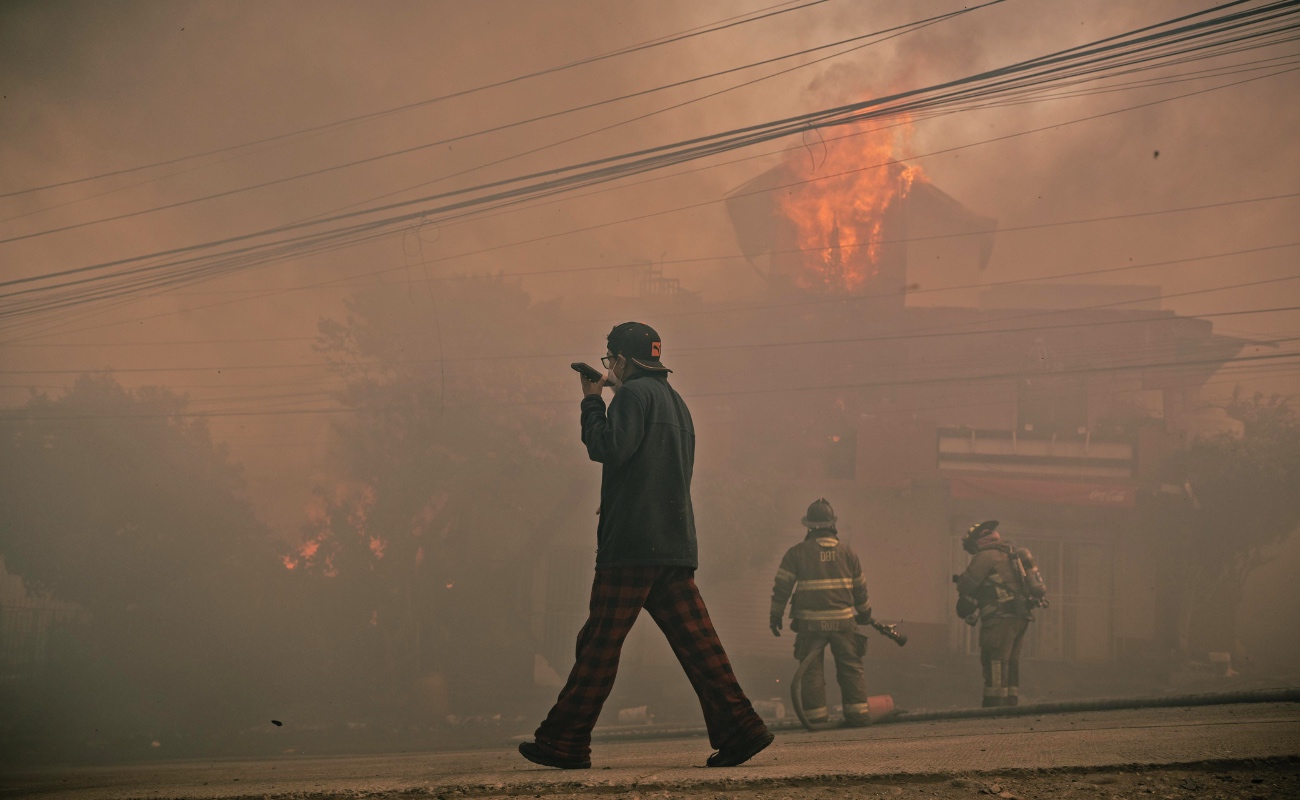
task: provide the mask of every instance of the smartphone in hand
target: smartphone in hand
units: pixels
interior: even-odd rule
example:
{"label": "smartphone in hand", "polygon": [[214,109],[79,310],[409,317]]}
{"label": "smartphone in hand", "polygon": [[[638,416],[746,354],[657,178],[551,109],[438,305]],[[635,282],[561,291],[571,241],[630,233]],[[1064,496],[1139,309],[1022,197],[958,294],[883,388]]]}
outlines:
{"label": "smartphone in hand", "polygon": [[605,377],[604,373],[583,362],[575,362],[570,365],[572,369],[582,375],[585,380],[593,383],[599,381]]}

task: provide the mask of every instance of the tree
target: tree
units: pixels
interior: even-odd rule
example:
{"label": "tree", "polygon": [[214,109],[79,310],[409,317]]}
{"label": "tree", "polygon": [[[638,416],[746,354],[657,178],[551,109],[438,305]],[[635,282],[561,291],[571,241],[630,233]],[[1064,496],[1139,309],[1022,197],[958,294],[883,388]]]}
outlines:
{"label": "tree", "polygon": [[522,608],[535,558],[552,530],[542,522],[571,495],[577,457],[575,379],[559,357],[539,358],[564,348],[556,306],[534,304],[517,285],[494,278],[449,281],[438,296],[408,295],[404,286],[381,287],[352,297],[345,321],[322,320],[318,347],[345,385],[338,400],[357,412],[335,427],[334,482],[320,487],[300,544],[284,558],[285,567],[314,581],[339,624],[340,660],[353,659],[350,673],[376,675],[374,699],[394,710],[409,706],[408,694],[428,673],[496,685],[491,691],[455,691],[464,704],[489,704],[519,688],[519,676],[500,677],[518,662],[531,670],[533,645]]}
{"label": "tree", "polygon": [[35,589],[80,605],[88,621],[73,639],[74,656],[51,668],[40,687],[50,707],[38,707],[46,730],[86,738],[91,730],[184,731],[246,711],[270,670],[266,649],[273,640],[275,551],[244,497],[239,470],[211,440],[203,419],[185,416],[186,399],[163,389],[126,390],[108,375],[83,375],[59,398],[35,393],[24,407],[6,412],[0,422],[0,455],[6,478],[0,485],[0,551],[9,567]]}
{"label": "tree", "polygon": [[1193,441],[1187,449],[1174,455],[1167,466],[1167,481],[1187,489],[1185,501],[1165,503],[1162,518],[1168,561],[1179,574],[1183,589],[1177,641],[1181,650],[1233,651],[1236,643],[1236,614],[1249,574],[1268,559],[1270,550],[1300,527],[1300,417],[1284,400],[1257,395],[1247,400],[1235,395],[1227,413],[1244,423],[1243,437],[1221,436]]}

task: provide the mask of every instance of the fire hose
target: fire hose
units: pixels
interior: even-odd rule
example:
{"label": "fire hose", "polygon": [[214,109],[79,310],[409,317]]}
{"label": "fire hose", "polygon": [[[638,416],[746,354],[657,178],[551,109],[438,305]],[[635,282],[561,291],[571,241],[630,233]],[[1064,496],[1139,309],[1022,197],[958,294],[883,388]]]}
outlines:
{"label": "fire hose", "polygon": [[[824,645],[806,655],[800,662],[792,679],[790,689],[792,706],[798,719],[805,729],[812,731],[828,730],[836,726],[829,721],[816,723],[810,722],[804,709],[802,694],[802,680],[814,661],[818,661],[824,650]],[[872,620],[867,624],[900,646],[904,646],[907,641],[907,635],[897,631],[894,625],[889,625]],[[861,633],[855,631],[854,635],[861,645],[860,650],[865,652],[867,637]],[[888,703],[888,710],[892,710],[892,697]],[[876,698],[868,698],[869,706],[871,700]]]}

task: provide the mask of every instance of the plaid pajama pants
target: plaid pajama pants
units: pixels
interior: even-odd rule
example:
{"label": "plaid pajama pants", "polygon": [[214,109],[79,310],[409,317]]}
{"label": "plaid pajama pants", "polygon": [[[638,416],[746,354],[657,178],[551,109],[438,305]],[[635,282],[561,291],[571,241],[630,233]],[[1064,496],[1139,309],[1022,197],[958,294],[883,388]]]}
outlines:
{"label": "plaid pajama pants", "polygon": [[589,618],[578,635],[575,663],[554,707],[535,733],[537,745],[563,758],[589,758],[591,733],[614,683],[622,645],[643,607],[647,610],[664,634],[699,698],[711,745],[716,749],[752,739],[767,730],[739,685],[693,579],[693,570],[685,567],[645,566],[597,569],[591,593]]}

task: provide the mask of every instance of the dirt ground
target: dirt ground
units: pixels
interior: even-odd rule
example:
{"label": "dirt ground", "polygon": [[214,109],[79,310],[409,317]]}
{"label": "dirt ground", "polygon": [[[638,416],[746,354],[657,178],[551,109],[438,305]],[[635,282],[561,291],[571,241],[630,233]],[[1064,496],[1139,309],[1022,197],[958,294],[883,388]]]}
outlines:
{"label": "dirt ground", "polygon": [[[612,793],[604,796],[621,800],[840,800],[844,798],[940,798],[944,800],[1035,800],[1039,798],[1079,798],[1083,800],[1130,798],[1158,800],[1267,800],[1300,798],[1300,756],[1282,761],[1236,762],[1175,768],[1136,767],[1106,771],[1012,772],[995,775],[901,777],[878,781],[809,783],[783,786],[764,786],[728,789],[698,787],[679,791],[629,792]],[[547,796],[559,800],[590,800],[592,794],[556,794]]]}

